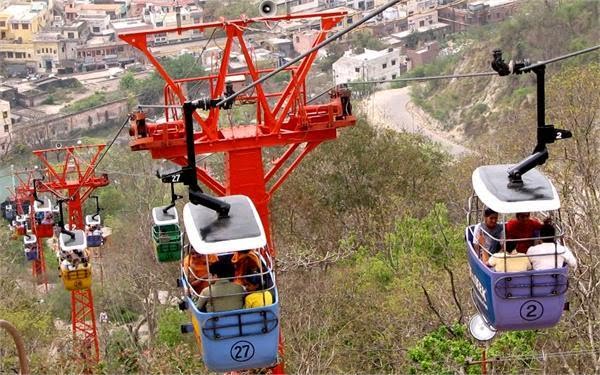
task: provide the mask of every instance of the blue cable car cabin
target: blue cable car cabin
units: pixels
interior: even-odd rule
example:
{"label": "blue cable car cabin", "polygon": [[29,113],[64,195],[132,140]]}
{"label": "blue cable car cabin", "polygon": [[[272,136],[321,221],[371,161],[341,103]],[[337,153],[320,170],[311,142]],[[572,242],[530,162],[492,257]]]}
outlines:
{"label": "blue cable car cabin", "polygon": [[[508,187],[507,182],[507,171],[510,165],[492,165],[477,168],[472,175],[474,194],[469,201],[468,227],[466,228],[465,237],[472,284],[472,298],[486,325],[492,330],[496,331],[537,329],[551,327],[558,323],[563,312],[568,284],[568,268],[566,264],[559,264],[560,254],[556,252],[544,256],[551,256],[555,263],[553,267],[546,269],[533,269],[525,271],[511,272],[505,260],[514,260],[511,256],[526,258],[533,264],[535,255],[515,255],[499,254],[504,260],[504,267],[500,264],[502,272],[497,271],[487,263],[486,258],[496,251],[505,251],[509,248],[514,248],[519,243],[548,240],[537,235],[530,238],[506,238],[506,220],[499,220],[497,225],[503,225],[502,238],[494,237],[488,232],[484,232],[499,249],[488,249],[474,241],[475,225],[480,221],[485,206],[500,215],[538,212],[547,218],[560,219],[560,201],[556,190],[549,180],[534,168],[523,176],[523,187]],[[553,221],[552,226],[558,229],[558,234],[549,239],[556,243],[552,246],[557,249],[556,241],[562,244],[562,231],[559,224]]]}
{"label": "blue cable car cabin", "polygon": [[174,205],[168,206],[156,207],[152,209],[152,216],[154,224],[152,228],[152,237],[154,245],[155,255],[158,262],[169,262],[181,260],[181,255],[183,240],[177,211]]}
{"label": "blue cable car cabin", "polygon": [[24,247],[24,252],[27,260],[30,261],[38,260],[39,259],[39,255],[37,241],[37,237],[33,234],[27,234],[23,237]]}
{"label": "blue cable car cabin", "polygon": [[[215,212],[205,207],[189,203],[184,206],[184,223],[190,246],[185,248],[188,252],[182,263],[181,279],[185,292],[186,306],[191,314],[193,329],[202,352],[203,361],[210,371],[224,372],[273,367],[277,363],[279,334],[279,301],[271,257],[265,249],[267,244],[265,232],[255,207],[247,196],[236,195],[219,198],[231,205],[228,217],[219,219]],[[252,258],[259,267],[246,275],[236,272],[228,277],[221,277],[220,272],[243,257]],[[191,262],[187,257],[195,257],[204,262],[207,275],[194,275],[189,269]],[[228,295],[217,293],[224,285],[228,288]],[[201,291],[197,284],[197,280],[204,283]],[[257,285],[250,289],[249,284]],[[244,302],[250,306],[244,308]],[[227,303],[220,299],[227,298]],[[221,307],[227,311],[219,311]]]}
{"label": "blue cable car cabin", "polygon": [[86,231],[86,239],[88,247],[99,247],[103,245],[104,241],[101,228],[101,219],[100,215],[96,213],[92,215],[86,215],[85,219]]}

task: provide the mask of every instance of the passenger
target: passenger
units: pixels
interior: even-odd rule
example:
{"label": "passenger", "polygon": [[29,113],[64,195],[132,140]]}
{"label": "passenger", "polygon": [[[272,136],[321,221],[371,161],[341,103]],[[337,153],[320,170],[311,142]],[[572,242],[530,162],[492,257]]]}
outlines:
{"label": "passenger", "polygon": [[53,214],[50,212],[46,212],[48,213],[45,213],[43,218],[41,222],[41,224],[48,225],[48,224],[52,224],[54,223]]}
{"label": "passenger", "polygon": [[[525,254],[530,246],[534,245],[534,240],[532,239],[541,228],[542,224],[539,220],[530,218],[530,212],[524,212],[522,213],[516,213],[516,218],[509,220],[506,224],[506,233],[507,239],[519,239],[532,238],[528,240],[517,241],[516,251]],[[546,219],[546,221],[551,222],[551,219]]]}
{"label": "passenger", "polygon": [[524,272],[532,269],[532,266],[528,257],[516,251],[516,242],[510,241],[505,245],[507,246],[506,251],[501,251],[494,254],[489,258],[488,264],[493,267],[496,272]]}
{"label": "passenger", "polygon": [[498,252],[500,248],[500,244],[497,239],[501,239],[503,236],[503,226],[497,224],[498,218],[498,213],[488,207],[484,211],[484,222],[476,225],[474,232],[473,241],[474,248],[479,252],[480,257],[484,263],[487,263],[489,256],[488,252],[492,254]]}
{"label": "passenger", "polygon": [[219,261],[210,266],[211,277],[217,279],[213,283],[202,290],[198,304],[199,310],[205,308],[207,312],[217,312],[241,309],[244,305],[244,291],[243,287],[230,281],[234,276],[234,269],[232,264],[228,262]]}
{"label": "passenger", "polygon": [[[206,260],[206,256],[198,253],[193,250],[185,256],[183,263],[184,271],[191,285],[197,293],[199,293],[210,284],[207,281],[209,274]],[[220,259],[215,255],[209,255],[208,260],[209,266],[218,261]]]}
{"label": "passenger", "polygon": [[271,292],[267,290],[264,290],[264,283],[261,275],[255,275],[250,278],[250,282],[256,285],[256,291],[249,293],[245,298],[245,309],[267,306],[273,304],[273,296]]}
{"label": "passenger", "polygon": [[235,283],[243,286],[248,291],[252,291],[257,290],[258,285],[250,281],[249,275],[257,274],[261,274],[261,262],[259,256],[253,251],[246,250],[235,252],[231,260],[231,262],[235,268]]}
{"label": "passenger", "polygon": [[527,254],[530,258],[534,270],[552,269],[563,266],[565,262],[575,270],[577,267],[577,261],[572,252],[567,247],[555,242],[555,229],[553,225],[549,223],[545,223],[540,230],[540,237],[542,237],[542,244],[533,246],[528,249]]}

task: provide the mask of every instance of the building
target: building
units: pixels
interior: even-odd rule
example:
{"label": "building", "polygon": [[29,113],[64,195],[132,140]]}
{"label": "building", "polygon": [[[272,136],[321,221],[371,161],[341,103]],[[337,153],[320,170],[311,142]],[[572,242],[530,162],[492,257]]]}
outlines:
{"label": "building", "polygon": [[127,12],[127,5],[124,3],[101,3],[103,4],[95,3],[94,4],[88,3],[82,3],[72,0],[65,4],[64,9],[66,20],[72,22],[78,19],[82,16],[97,15],[104,16],[108,16],[110,20],[122,18],[126,16]]}
{"label": "building", "polygon": [[292,37],[292,41],[294,50],[299,54],[305,53],[312,48],[317,37],[320,31],[316,30],[308,29],[310,30],[301,30],[294,33]]}
{"label": "building", "polygon": [[360,54],[354,54],[349,50],[339,59],[333,63],[333,75],[336,84],[345,83],[355,81],[384,80],[394,79],[398,77],[401,71],[401,61],[400,50],[395,48],[389,48],[381,51],[367,50]]}
{"label": "building", "polygon": [[11,106],[8,101],[0,100],[0,150],[4,151],[8,149],[11,137],[12,129],[11,110]]}
{"label": "building", "polygon": [[440,21],[444,22],[449,24],[452,32],[459,32],[464,31],[473,26],[480,26],[503,21],[512,16],[518,7],[518,1],[514,0],[491,0],[479,1],[468,3],[466,0],[453,6],[440,9],[438,17]]}
{"label": "building", "polygon": [[38,60],[35,53],[34,41],[34,37],[50,22],[51,14],[46,3],[34,1],[33,2],[20,4],[10,4],[2,9],[0,9],[0,60],[10,76],[19,75],[25,75],[37,71],[38,67]]}
{"label": "building", "polygon": [[422,65],[432,63],[436,59],[439,54],[440,50],[439,43],[436,41],[432,41],[430,42],[426,42],[421,48],[415,49],[406,49],[407,61],[407,70],[409,71],[412,69]]}
{"label": "building", "polygon": [[[170,3],[170,5],[154,5],[154,3],[147,3],[143,11],[143,20],[153,28],[160,28],[167,27],[171,28],[183,26],[190,26],[202,23],[202,11],[195,6],[174,6],[175,3]],[[177,42],[185,40],[191,40],[202,36],[202,32],[198,29],[194,30],[190,30],[180,33],[171,32],[167,33],[155,34],[149,37],[155,39],[148,41],[154,44],[163,44]]]}
{"label": "building", "polygon": [[65,40],[61,32],[41,32],[36,34],[33,41],[36,62],[38,71],[51,72],[57,72],[60,65],[66,58],[66,49]]}

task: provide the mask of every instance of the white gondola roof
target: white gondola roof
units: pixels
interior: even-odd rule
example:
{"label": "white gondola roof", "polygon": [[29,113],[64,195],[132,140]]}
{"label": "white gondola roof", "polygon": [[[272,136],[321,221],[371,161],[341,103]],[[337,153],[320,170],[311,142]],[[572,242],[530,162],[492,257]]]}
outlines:
{"label": "white gondola roof", "polygon": [[68,234],[60,233],[60,246],[61,250],[65,251],[78,250],[85,250],[87,246],[87,240],[84,230],[73,230],[72,233],[76,236],[72,239]]}
{"label": "white gondola roof", "polygon": [[86,215],[85,220],[86,225],[92,226],[93,225],[100,225],[101,223],[101,218],[99,214],[95,214],[91,215]]}
{"label": "white gondola roof", "polygon": [[179,223],[177,208],[174,206],[168,209],[166,214],[163,210],[169,206],[162,206],[160,207],[154,207],[152,210],[152,216],[153,220],[156,225],[170,225]]}
{"label": "white gondola roof", "polygon": [[478,168],[473,172],[472,179],[473,189],[483,204],[499,213],[512,213],[527,212],[550,211],[560,209],[560,200],[557,191],[549,180],[540,172],[535,168],[522,175],[523,183],[522,187],[508,187],[508,171],[513,165],[496,165],[482,166]]}
{"label": "white gondola roof", "polygon": [[32,234],[30,234],[23,237],[24,244],[33,244],[37,242],[37,240],[36,235]]}
{"label": "white gondola roof", "polygon": [[43,199],[44,203],[42,204],[36,200],[34,200],[34,212],[51,212],[52,210],[52,204],[49,198],[47,198]]}
{"label": "white gondola roof", "polygon": [[242,250],[254,249],[266,246],[266,237],[264,229],[257,211],[250,199],[246,196],[240,195],[235,195],[218,198],[232,205],[231,206],[228,218],[220,219],[215,211],[200,205],[186,204],[183,211],[185,229],[190,242],[195,251],[201,254],[216,254]]}

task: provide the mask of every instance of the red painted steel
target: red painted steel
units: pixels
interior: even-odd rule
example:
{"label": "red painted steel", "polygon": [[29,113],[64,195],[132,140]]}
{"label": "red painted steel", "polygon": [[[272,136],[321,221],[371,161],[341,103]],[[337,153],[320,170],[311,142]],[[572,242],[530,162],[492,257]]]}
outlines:
{"label": "red painted steel", "polygon": [[[329,103],[311,105],[307,103],[306,80],[309,70],[317,56],[316,51],[304,57],[297,65],[285,69],[292,77],[280,92],[268,92],[268,85],[257,84],[251,92],[243,93],[236,98],[234,105],[255,105],[256,119],[253,123],[240,125],[220,123],[222,109],[216,108],[201,112],[195,111],[194,116],[198,129],[194,135],[194,148],[197,155],[205,154],[224,153],[224,182],[203,166],[196,166],[198,179],[217,195],[242,194],[250,197],[258,210],[267,235],[271,255],[275,256],[275,248],[271,237],[269,204],[271,196],[299,164],[304,157],[323,142],[337,138],[337,129],[354,125],[356,121],[343,99],[349,100],[349,92],[331,91]],[[244,31],[256,24],[312,19],[320,21],[321,29],[314,40],[313,47],[327,38],[327,33],[345,18],[346,12],[325,12],[295,15],[227,20],[175,28],[164,28],[118,35],[121,39],[140,50],[154,66],[166,83],[163,95],[166,106],[164,110],[166,122],[154,124],[147,123],[143,112],[139,111],[131,117],[131,149],[135,151],[147,150],[154,159],[167,159],[179,165],[187,165],[185,133],[180,109],[172,107],[181,105],[187,100],[198,99],[185,97],[185,84],[207,82],[209,90],[206,94],[212,99],[221,99],[229,95],[225,93],[227,77],[243,75],[247,82],[256,81],[262,76],[271,72],[274,68],[258,68],[249,47],[243,37]],[[193,30],[204,32],[215,28],[223,31],[226,39],[220,55],[221,62],[217,74],[198,77],[172,79],[150,50],[148,36],[159,33],[178,32]],[[228,65],[233,50],[240,51],[248,68],[241,72],[230,72]],[[266,148],[270,151],[284,149],[271,167],[265,168],[263,159]],[[272,373],[284,373],[284,365],[282,360],[275,368],[271,369]],[[280,334],[280,357],[283,358],[283,336]]]}
{"label": "red painted steel", "polygon": [[[84,145],[32,151],[40,160],[46,169],[46,179],[38,184],[38,192],[50,192],[60,199],[68,198],[68,223],[70,228],[84,229],[85,225],[82,206],[94,189],[109,185],[108,175],[104,174],[99,176],[95,175],[95,165],[105,145],[99,145]],[[99,361],[99,345],[94,308],[94,303],[91,289],[71,291],[71,313],[73,337],[76,350],[80,355],[79,359],[88,365],[93,365]],[[54,154],[58,163],[53,164],[49,161],[53,158]]]}

